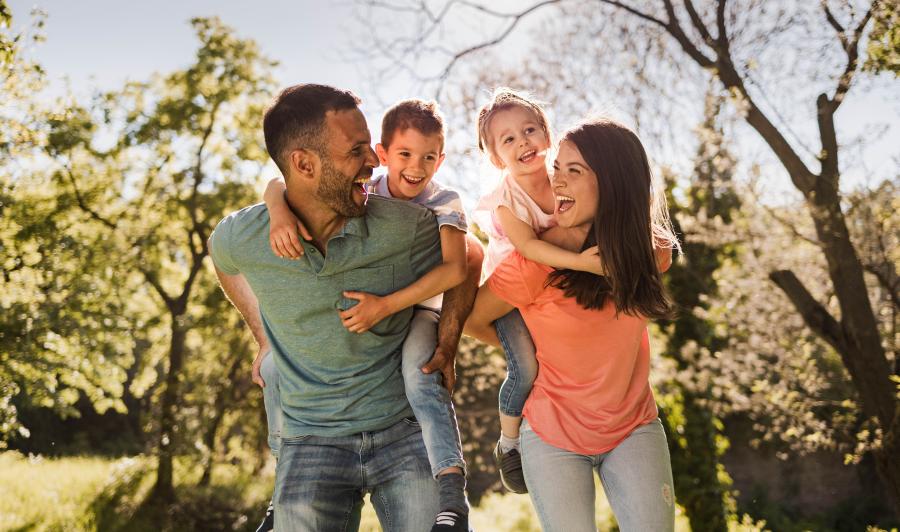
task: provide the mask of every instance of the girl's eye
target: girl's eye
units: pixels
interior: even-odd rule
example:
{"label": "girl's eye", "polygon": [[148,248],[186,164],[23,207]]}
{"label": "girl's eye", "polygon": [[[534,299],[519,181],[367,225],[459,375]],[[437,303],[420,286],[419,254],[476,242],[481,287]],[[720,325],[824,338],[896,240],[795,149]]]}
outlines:
{"label": "girl's eye", "polygon": [[508,143],[512,141],[514,139],[511,136],[510,137],[506,137],[503,141],[504,143]]}
{"label": "girl's eye", "polygon": [[525,133],[527,134],[531,134],[535,132],[536,130],[537,129],[533,127],[529,127],[525,129]]}

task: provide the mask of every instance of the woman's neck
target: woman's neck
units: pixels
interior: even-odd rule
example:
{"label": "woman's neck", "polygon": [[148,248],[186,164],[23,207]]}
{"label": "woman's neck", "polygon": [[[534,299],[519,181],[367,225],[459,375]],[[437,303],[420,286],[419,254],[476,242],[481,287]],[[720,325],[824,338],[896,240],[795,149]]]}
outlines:
{"label": "woman's neck", "polygon": [[591,225],[589,224],[584,224],[579,226],[569,227],[556,226],[546,231],[540,235],[540,239],[553,245],[566,250],[576,252],[580,252],[588,235]]}

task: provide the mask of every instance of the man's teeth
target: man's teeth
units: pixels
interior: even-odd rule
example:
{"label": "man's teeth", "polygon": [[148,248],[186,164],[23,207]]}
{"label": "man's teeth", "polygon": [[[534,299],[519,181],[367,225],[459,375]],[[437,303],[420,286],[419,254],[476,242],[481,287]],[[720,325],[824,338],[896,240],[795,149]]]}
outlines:
{"label": "man's teeth", "polygon": [[352,181],[356,184],[365,184],[369,181],[369,177],[359,177]]}

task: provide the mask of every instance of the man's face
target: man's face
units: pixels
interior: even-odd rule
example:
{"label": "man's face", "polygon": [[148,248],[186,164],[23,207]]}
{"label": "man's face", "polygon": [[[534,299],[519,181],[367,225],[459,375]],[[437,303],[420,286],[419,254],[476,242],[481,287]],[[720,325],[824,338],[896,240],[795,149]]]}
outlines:
{"label": "man's face", "polygon": [[356,217],[364,214],[367,197],[365,186],[378,162],[376,155],[371,146],[371,138],[364,115],[357,109],[330,111],[326,114],[326,133],[328,137],[325,155],[322,159],[322,166],[316,193],[319,199],[337,213],[346,217]]}

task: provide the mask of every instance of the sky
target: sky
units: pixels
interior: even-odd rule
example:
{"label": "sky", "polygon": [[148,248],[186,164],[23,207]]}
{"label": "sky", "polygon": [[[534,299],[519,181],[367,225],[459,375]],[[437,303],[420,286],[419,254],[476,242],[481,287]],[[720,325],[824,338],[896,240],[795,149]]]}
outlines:
{"label": "sky", "polygon": [[[274,74],[285,86],[300,82],[318,82],[351,89],[360,96],[374,138],[378,138],[380,117],[385,105],[404,97],[431,95],[413,94],[410,85],[401,82],[373,87],[368,65],[349,57],[351,47],[364,48],[375,39],[390,39],[390,28],[365,27],[358,19],[351,0],[238,1],[234,0],[160,0],[149,2],[113,0],[10,0],[15,25],[20,27],[28,23],[30,10],[36,6],[48,13],[45,29],[47,40],[34,48],[34,58],[43,65],[51,80],[51,93],[63,91],[65,78],[75,94],[86,95],[95,89],[114,89],[127,80],[143,80],[154,72],[167,72],[188,66],[197,43],[188,20],[196,16],[218,16],[242,37],[256,40],[264,54],[281,63]],[[871,175],[900,174],[900,95],[896,83],[861,96],[853,91],[837,115],[839,131],[849,139],[861,138],[865,141],[858,165],[844,171],[844,185],[864,182]],[[509,50],[523,50],[527,32],[519,31],[506,45]],[[520,5],[514,0],[496,0],[491,7]]]}

